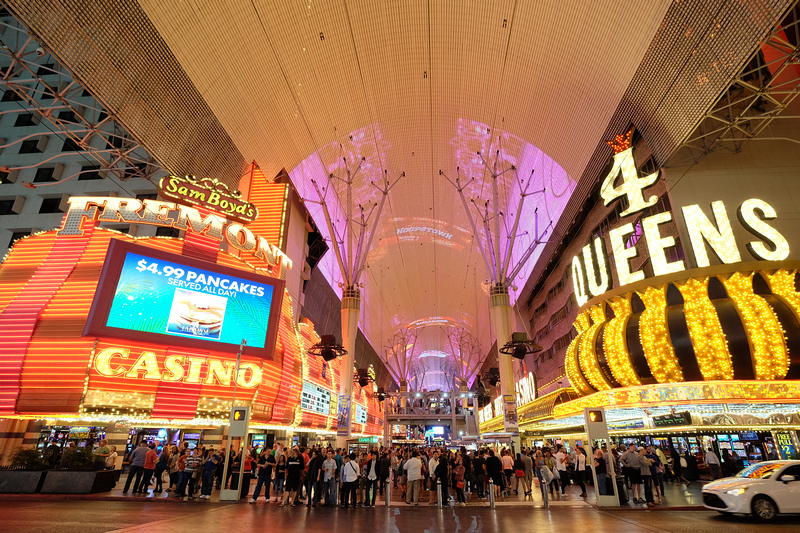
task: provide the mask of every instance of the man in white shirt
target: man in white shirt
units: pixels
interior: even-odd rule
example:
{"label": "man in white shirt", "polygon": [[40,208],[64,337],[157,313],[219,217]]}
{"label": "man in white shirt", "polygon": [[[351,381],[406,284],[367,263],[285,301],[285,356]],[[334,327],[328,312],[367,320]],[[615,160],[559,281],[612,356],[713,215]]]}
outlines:
{"label": "man in white shirt", "polygon": [[436,478],[434,474],[439,462],[439,454],[438,450],[434,450],[431,458],[428,463],[429,483],[429,505],[436,505]]}
{"label": "man in white shirt", "polygon": [[404,468],[407,474],[407,478],[408,484],[406,496],[406,503],[411,504],[413,500],[415,505],[419,505],[419,498],[420,486],[422,478],[422,464],[417,451],[412,451],[412,457],[404,463]]}
{"label": "man in white shirt", "polygon": [[353,507],[357,507],[357,486],[360,473],[360,469],[359,465],[355,459],[355,453],[344,456],[344,462],[342,466],[341,475],[342,488],[344,497],[344,502],[343,507],[347,508],[349,500]]}
{"label": "man in white shirt", "polygon": [[556,462],[556,467],[559,472],[560,478],[561,495],[565,494],[565,490],[567,483],[566,465],[565,462],[568,456],[564,451],[563,445],[558,445],[558,451],[555,456]]}
{"label": "man in white shirt", "polygon": [[717,455],[713,452],[712,448],[708,448],[707,452],[705,456],[705,461],[709,466],[712,470],[714,479],[718,479],[720,476],[720,461]]}
{"label": "man in white shirt", "polygon": [[338,466],[334,458],[333,450],[329,450],[327,454],[327,458],[322,465],[322,470],[324,477],[323,481],[324,485],[325,505],[331,505],[335,506],[336,503],[334,486],[335,486],[336,478],[335,474]]}

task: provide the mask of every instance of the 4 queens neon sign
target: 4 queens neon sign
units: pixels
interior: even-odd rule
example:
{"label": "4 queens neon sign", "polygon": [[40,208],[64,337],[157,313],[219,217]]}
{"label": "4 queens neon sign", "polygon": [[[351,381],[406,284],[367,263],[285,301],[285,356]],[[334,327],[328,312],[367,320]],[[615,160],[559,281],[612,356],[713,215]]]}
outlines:
{"label": "4 queens neon sign", "polygon": [[[714,201],[711,205],[714,220],[709,219],[698,204],[683,207],[675,213],[682,215],[689,237],[689,243],[697,268],[710,266],[709,249],[722,264],[734,264],[742,261],[725,205],[720,201]],[[600,188],[605,206],[620,197],[627,198],[628,207],[619,214],[626,217],[656,204],[659,198],[653,195],[645,200],[644,189],[656,183],[658,172],[640,178],[633,160],[632,129],[624,135],[619,135],[608,144],[614,149],[613,166]],[[758,239],[745,244],[753,259],[766,261],[779,261],[787,258],[790,252],[787,239],[767,222],[777,218],[776,210],[764,200],[752,198],[743,202],[737,209],[738,220],[747,231]],[[611,288],[608,263],[602,238],[597,237],[582,249],[582,253],[573,258],[571,267],[576,299],[580,307],[592,297],[600,296]],[[662,236],[660,227],[673,220],[671,212],[666,211],[641,219],[642,230],[655,276],[680,272],[687,268],[684,260],[668,261],[665,251],[675,246],[674,236]],[[626,242],[634,230],[633,223],[626,223],[611,230],[608,236],[619,286],[644,280],[645,272],[631,270],[630,260],[638,256],[636,246],[626,247]],[[618,187],[614,184],[621,173],[623,179]]]}

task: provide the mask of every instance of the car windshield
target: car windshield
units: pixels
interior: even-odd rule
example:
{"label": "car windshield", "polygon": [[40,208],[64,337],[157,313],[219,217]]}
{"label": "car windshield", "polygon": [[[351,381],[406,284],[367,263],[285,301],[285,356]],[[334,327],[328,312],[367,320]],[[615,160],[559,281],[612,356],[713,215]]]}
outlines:
{"label": "car windshield", "polygon": [[785,465],[782,463],[761,463],[749,466],[742,470],[737,475],[737,477],[756,479],[768,479],[778,470]]}

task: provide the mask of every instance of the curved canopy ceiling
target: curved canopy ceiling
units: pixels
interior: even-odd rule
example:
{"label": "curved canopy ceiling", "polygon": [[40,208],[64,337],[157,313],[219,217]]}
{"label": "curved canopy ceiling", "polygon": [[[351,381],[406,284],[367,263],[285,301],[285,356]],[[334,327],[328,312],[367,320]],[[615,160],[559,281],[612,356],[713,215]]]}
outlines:
{"label": "curved canopy ceiling", "polygon": [[[329,173],[343,178],[365,158],[354,184],[354,204],[370,205],[378,199],[377,189],[369,184],[384,174],[393,179],[406,174],[390,193],[369,254],[362,299],[361,328],[380,353],[398,329],[415,323],[426,328],[415,346],[416,354],[431,350],[452,353],[447,326],[465,326],[479,341],[484,355],[494,341],[482,282],[490,277],[455,188],[441,174],[476,178],[465,193],[479,205],[491,198],[492,175],[483,160],[500,173],[515,165],[518,179],[526,179],[534,169],[531,189],[546,191],[526,198],[515,247],[517,259],[534,235],[534,210],[538,207],[540,228],[555,223],[661,21],[670,0],[631,1],[461,1],[305,0],[297,1],[243,0],[166,2],[143,0],[139,3],[246,160],[256,160],[268,176],[287,168],[302,197],[317,200],[311,178],[326,186]],[[499,178],[503,233],[510,231],[520,194],[511,170]],[[341,277],[333,252],[329,252],[320,267],[337,290]],[[333,182],[339,201],[333,201],[335,223],[343,227],[346,197],[341,182]],[[449,373],[430,367],[422,388],[445,388]],[[324,218],[317,205],[307,205],[326,235]],[[447,358],[426,357],[426,366],[453,365]],[[522,286],[537,255],[512,283]]]}

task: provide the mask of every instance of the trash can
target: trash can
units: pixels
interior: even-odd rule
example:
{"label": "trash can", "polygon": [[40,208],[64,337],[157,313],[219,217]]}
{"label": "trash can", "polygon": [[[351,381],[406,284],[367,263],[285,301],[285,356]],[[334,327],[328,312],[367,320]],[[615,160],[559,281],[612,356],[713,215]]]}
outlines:
{"label": "trash can", "polygon": [[[245,472],[242,483],[240,494],[240,498],[243,499],[249,495],[250,491],[250,485],[253,477],[250,472]],[[237,486],[239,479],[239,472],[234,472],[231,478],[230,487],[232,489]]]}
{"label": "trash can", "polygon": [[626,490],[625,480],[624,476],[619,476],[616,478],[617,486],[617,490],[619,498],[620,505],[625,505],[628,501],[628,496]]}

